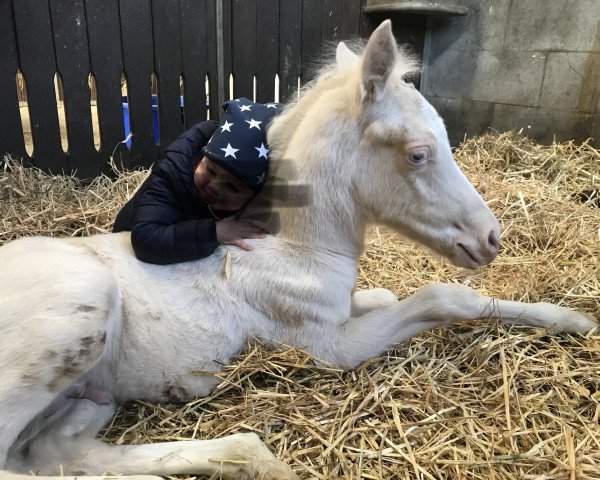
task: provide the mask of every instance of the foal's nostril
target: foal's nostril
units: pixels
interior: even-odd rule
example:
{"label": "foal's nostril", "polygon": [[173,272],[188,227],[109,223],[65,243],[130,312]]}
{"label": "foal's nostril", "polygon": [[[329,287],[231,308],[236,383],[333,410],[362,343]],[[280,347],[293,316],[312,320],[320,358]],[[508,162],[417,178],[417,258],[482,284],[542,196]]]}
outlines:
{"label": "foal's nostril", "polygon": [[494,229],[489,234],[488,238],[488,242],[490,246],[493,250],[498,251],[500,243],[497,234]]}

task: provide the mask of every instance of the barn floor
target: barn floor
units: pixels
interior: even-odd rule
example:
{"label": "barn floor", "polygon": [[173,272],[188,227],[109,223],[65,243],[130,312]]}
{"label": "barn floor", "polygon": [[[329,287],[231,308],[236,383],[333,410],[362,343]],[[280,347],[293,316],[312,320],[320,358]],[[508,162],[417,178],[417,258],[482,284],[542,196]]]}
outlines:
{"label": "barn floor", "polygon": [[[212,395],[183,405],[158,405],[140,402],[124,405],[102,435],[110,443],[140,443],[221,436],[240,431],[256,431],[282,460],[289,462],[302,478],[331,479],[598,480],[600,460],[600,330],[584,335],[553,334],[549,331],[507,326],[484,320],[424,333],[349,372],[319,366],[303,351],[285,348],[273,351],[250,345],[246,354],[219,374],[224,380]],[[386,287],[402,298],[433,281],[464,283],[491,296],[526,301],[548,301],[572,307],[600,319],[600,207],[595,193],[600,176],[600,152],[588,144],[578,145],[570,143],[540,146],[519,135],[510,133],[471,138],[456,151],[456,159],[502,223],[503,241],[500,254],[493,264],[475,271],[460,270],[381,227],[371,230],[358,274],[358,288]],[[143,178],[145,172],[123,173],[114,181],[102,177],[86,188],[77,188],[75,179],[47,176],[15,166],[0,175],[0,243],[22,235],[83,235],[108,231],[116,212]]]}

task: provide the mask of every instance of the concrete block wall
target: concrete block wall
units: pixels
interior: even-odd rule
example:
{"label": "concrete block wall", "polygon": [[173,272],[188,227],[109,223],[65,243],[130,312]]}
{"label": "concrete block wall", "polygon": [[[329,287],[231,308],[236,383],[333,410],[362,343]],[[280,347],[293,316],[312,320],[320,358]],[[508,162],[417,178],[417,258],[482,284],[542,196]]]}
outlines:
{"label": "concrete block wall", "polygon": [[420,90],[438,110],[446,122],[452,144],[456,145],[466,136],[476,135],[490,130],[503,131],[522,128],[531,137],[543,143],[573,139],[579,141],[592,136],[600,146],[600,0],[460,0],[469,10],[468,15],[460,17],[431,17],[428,22],[423,55],[423,71]]}

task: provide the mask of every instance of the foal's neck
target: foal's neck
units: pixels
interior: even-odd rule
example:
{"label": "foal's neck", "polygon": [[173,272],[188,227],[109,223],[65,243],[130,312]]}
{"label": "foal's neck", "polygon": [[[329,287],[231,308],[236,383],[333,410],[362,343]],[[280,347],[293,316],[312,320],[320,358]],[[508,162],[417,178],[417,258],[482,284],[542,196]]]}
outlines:
{"label": "foal's neck", "polygon": [[285,182],[280,183],[274,188],[284,188],[286,197],[274,210],[277,232],[279,236],[293,243],[324,251],[333,252],[357,259],[363,249],[366,219],[360,210],[353,188],[353,177],[352,166],[343,162],[352,158],[345,155],[344,148],[337,148],[330,138],[328,143],[316,136],[312,138],[314,148],[306,148],[304,153],[291,146],[281,166],[288,170],[285,176]]}
{"label": "foal's neck", "polygon": [[269,142],[273,149],[269,185],[261,199],[273,203],[270,225],[278,236],[292,243],[326,252],[333,252],[357,259],[363,249],[366,217],[359,207],[353,181],[358,171],[357,162],[360,137],[355,121],[354,102],[356,86],[351,77],[334,75],[322,80],[307,92],[294,107],[276,119],[269,132]]}

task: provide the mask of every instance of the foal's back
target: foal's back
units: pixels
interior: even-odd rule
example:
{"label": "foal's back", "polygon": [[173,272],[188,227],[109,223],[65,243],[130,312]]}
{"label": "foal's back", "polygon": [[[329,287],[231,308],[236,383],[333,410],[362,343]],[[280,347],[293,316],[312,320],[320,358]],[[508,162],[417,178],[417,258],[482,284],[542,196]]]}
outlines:
{"label": "foal's back", "polygon": [[[243,348],[251,337],[289,344],[316,345],[323,340],[321,335],[314,335],[305,320],[322,325],[339,323],[349,306],[355,264],[296,253],[274,236],[251,242],[255,248],[250,253],[233,247],[220,247],[212,257],[199,261],[163,266],[139,262],[132,253],[128,233],[64,239],[37,237],[20,239],[0,248],[0,262],[5,273],[0,280],[1,290],[0,329],[8,347],[0,353],[2,365],[13,365],[9,375],[17,381],[0,383],[11,391],[15,405],[19,405],[19,386],[29,370],[36,372],[35,382],[45,408],[73,382],[88,384],[120,400],[137,399],[178,402],[209,394],[218,382],[215,377],[197,373],[218,370]],[[349,285],[342,289],[340,277]]]}

